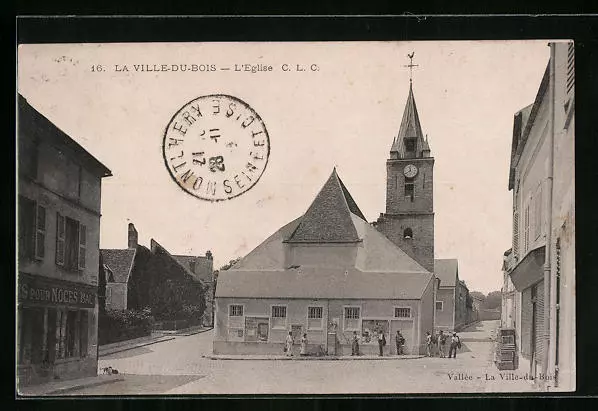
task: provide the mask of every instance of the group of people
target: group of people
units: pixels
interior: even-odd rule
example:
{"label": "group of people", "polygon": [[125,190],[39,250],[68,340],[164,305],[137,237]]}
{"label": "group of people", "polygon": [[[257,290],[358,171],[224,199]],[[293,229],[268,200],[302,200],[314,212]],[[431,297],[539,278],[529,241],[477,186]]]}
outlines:
{"label": "group of people", "polygon": [[[397,355],[403,355],[404,351],[405,339],[399,330],[396,331],[395,339],[396,351]],[[385,333],[380,329],[377,333],[377,338],[379,349],[379,356],[384,356],[384,348],[386,345],[386,340]],[[359,346],[360,339],[355,330],[352,339],[352,356],[360,355]]]}
{"label": "group of people", "polygon": [[446,358],[446,353],[447,345],[449,348],[449,358],[456,358],[457,349],[461,349],[461,342],[459,337],[455,331],[450,335],[440,330],[438,334],[433,335],[428,331],[426,334],[426,353],[428,357],[436,356],[436,352],[440,358]]}
{"label": "group of people", "polygon": [[[286,356],[293,356],[293,348],[294,340],[291,330],[287,336],[285,342],[284,351]],[[307,356],[307,346],[308,342],[306,333],[304,333],[300,340],[300,356]]]}
{"label": "group of people", "polygon": [[[448,345],[448,358],[456,358],[457,349],[461,349],[461,342],[459,337],[455,331],[450,335],[440,330],[438,334],[431,334],[428,330],[426,333],[426,353],[429,358],[437,355],[441,358],[446,358],[447,347]],[[396,351],[397,355],[403,355],[404,351],[405,339],[399,330],[396,331],[395,339]],[[351,340],[352,352],[351,356],[356,356],[360,355],[360,338],[355,330]],[[379,349],[379,356],[384,356],[384,348],[387,344],[385,334],[381,329],[377,333],[377,338]],[[287,356],[292,356],[294,340],[292,332],[289,332],[285,341],[284,351]],[[306,333],[304,333],[300,340],[300,356],[307,356],[307,346],[308,342]]]}

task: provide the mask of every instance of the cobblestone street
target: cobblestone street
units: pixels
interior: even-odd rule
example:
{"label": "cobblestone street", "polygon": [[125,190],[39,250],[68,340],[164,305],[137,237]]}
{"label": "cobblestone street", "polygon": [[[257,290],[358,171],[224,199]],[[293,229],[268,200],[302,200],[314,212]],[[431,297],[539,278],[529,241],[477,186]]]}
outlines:
{"label": "cobblestone street", "polygon": [[[399,360],[390,358],[385,360],[329,360],[307,361],[253,360],[214,360],[203,357],[211,353],[211,331],[175,339],[102,357],[100,361],[100,367],[110,366],[119,370],[125,380],[104,385],[73,391],[69,395],[124,395],[147,394],[224,394],[311,393],[316,394],[337,393],[456,393],[503,392],[533,391],[531,383],[522,379],[513,380],[509,372],[499,372],[491,361],[493,357],[491,335],[498,325],[494,320],[478,324],[460,334],[463,341],[463,348],[459,352],[456,359],[426,358]],[[526,374],[520,370],[515,374]]]}

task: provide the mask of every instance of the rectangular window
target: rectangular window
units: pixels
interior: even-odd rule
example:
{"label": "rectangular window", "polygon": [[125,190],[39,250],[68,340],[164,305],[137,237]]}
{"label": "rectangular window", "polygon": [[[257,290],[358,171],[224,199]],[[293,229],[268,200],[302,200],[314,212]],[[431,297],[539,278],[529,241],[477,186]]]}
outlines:
{"label": "rectangular window", "polygon": [[271,311],[272,322],[271,323],[273,328],[286,328],[287,306],[272,306]]}
{"label": "rectangular window", "polygon": [[46,227],[46,210],[43,206],[37,205],[36,225],[35,248],[35,257],[38,259],[43,259],[45,255],[45,249]]}
{"label": "rectangular window", "polygon": [[443,311],[443,301],[436,301],[436,310],[441,311]]}
{"label": "rectangular window", "polygon": [[567,74],[566,91],[568,95],[573,91],[575,82],[575,56],[574,43],[568,43],[568,55]]}
{"label": "rectangular window", "polygon": [[359,307],[345,307],[344,314],[344,330],[359,330],[360,309]]}
{"label": "rectangular window", "polygon": [[56,242],[56,264],[59,265],[64,266],[65,262],[65,217],[58,213],[57,214],[57,219]]}
{"label": "rectangular window", "polygon": [[229,316],[233,317],[236,316],[243,316],[243,306],[241,305],[233,305],[229,306]]}
{"label": "rectangular window", "polygon": [[229,315],[228,322],[229,330],[231,334],[229,335],[235,336],[237,332],[235,329],[241,329],[243,332],[244,324],[244,309],[243,305],[229,305]]}
{"label": "rectangular window", "polygon": [[19,195],[18,212],[18,245],[19,257],[25,259],[33,259],[35,254],[36,220],[36,203],[30,199],[20,196]]}
{"label": "rectangular window", "polygon": [[323,308],[321,307],[308,307],[308,329],[322,329],[323,327],[322,323],[323,313]]}
{"label": "rectangular window", "polygon": [[394,317],[397,318],[411,318],[411,308],[409,307],[395,307],[394,310]]}
{"label": "rectangular window", "polygon": [[111,305],[112,303],[112,288],[110,287],[106,287],[106,305]]}
{"label": "rectangular window", "polygon": [[411,201],[415,200],[414,199],[414,182],[413,184],[412,180],[407,180],[406,178],[404,189],[405,189],[404,196],[410,198]]}
{"label": "rectangular window", "polygon": [[76,220],[75,220],[57,213],[56,248],[56,264],[63,266],[67,269],[73,271],[86,269],[87,227]]}
{"label": "rectangular window", "polygon": [[78,259],[78,270],[84,270],[86,266],[86,258],[87,230],[86,226],[80,223],[79,228],[79,236]]}

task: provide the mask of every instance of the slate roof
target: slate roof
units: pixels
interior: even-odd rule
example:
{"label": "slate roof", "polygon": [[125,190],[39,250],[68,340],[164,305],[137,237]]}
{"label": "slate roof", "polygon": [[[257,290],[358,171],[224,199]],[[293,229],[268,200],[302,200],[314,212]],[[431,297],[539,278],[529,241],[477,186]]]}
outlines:
{"label": "slate roof", "polygon": [[435,264],[434,268],[436,277],[440,279],[440,287],[455,287],[458,275],[458,259],[435,259]]}
{"label": "slate roof", "polygon": [[107,266],[114,276],[114,281],[118,283],[127,283],[132,269],[136,253],[136,249],[100,249],[103,263]]}
{"label": "slate roof", "polygon": [[306,212],[295,230],[288,239],[289,242],[315,243],[330,242],[338,243],[355,242],[359,241],[356,230],[352,223],[351,212],[355,213],[363,218],[363,215],[337,175],[336,168],[332,173]]}
{"label": "slate roof", "polygon": [[[367,222],[334,170],[330,177],[306,213],[282,227],[263,242],[229,270],[220,272],[216,292],[216,297],[263,298],[348,298],[371,299],[419,299],[432,279],[432,274],[425,269]],[[347,239],[341,247],[355,247],[354,260],[346,262],[346,266],[333,267],[307,261],[301,265],[289,267],[286,262],[290,247],[301,247],[302,242],[314,246],[321,245],[332,252],[338,247],[333,244],[340,239]],[[328,216],[337,217],[336,222],[348,226],[335,228],[319,220]],[[317,241],[317,223],[331,231]],[[299,235],[313,241],[287,241]],[[337,207],[333,212],[326,211],[326,206]]]}
{"label": "slate roof", "polygon": [[160,252],[165,255],[172,259],[172,261],[183,269],[186,274],[196,281],[203,282],[203,280],[194,275],[190,268],[187,264],[183,263],[174,256],[160,244],[156,240],[152,238],[150,241],[150,246],[151,252],[155,254],[155,253]]}
{"label": "slate roof", "polygon": [[398,134],[393,141],[391,152],[398,152],[400,158],[405,157],[404,137],[416,137],[416,153],[420,154],[426,144],[422,130],[416,105],[414,97],[412,85],[410,84],[409,92],[401,123]]}

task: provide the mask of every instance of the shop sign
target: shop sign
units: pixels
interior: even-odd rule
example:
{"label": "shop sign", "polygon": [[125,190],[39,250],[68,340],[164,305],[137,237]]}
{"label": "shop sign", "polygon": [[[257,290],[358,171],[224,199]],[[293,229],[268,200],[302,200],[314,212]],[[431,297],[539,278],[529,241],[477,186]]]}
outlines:
{"label": "shop sign", "polygon": [[91,287],[83,287],[75,285],[57,283],[41,279],[36,279],[22,276],[19,278],[18,291],[18,298],[19,302],[28,302],[42,304],[74,306],[84,308],[91,308],[95,307],[96,297],[97,292]]}

